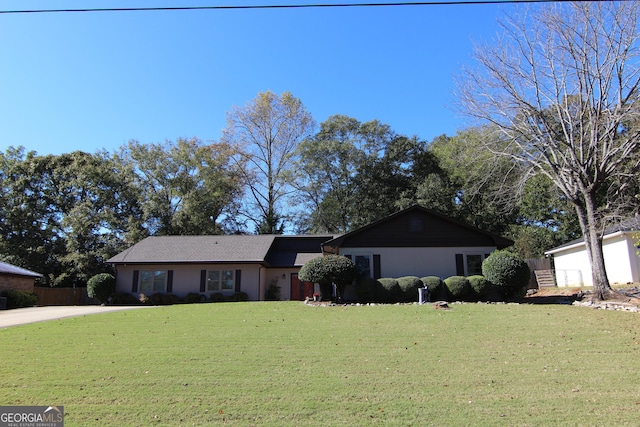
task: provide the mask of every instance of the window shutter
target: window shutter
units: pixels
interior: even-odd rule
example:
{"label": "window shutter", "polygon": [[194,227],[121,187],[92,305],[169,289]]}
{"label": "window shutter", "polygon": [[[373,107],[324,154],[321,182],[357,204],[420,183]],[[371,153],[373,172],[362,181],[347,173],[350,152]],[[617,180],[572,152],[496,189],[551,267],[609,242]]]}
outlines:
{"label": "window shutter", "polygon": [[374,254],[373,257],[373,278],[378,280],[381,276],[381,258],[380,254]]}
{"label": "window shutter", "polygon": [[235,273],[235,292],[241,292],[241,270],[236,270]]}
{"label": "window shutter", "polygon": [[168,270],[167,277],[167,281],[166,292],[168,293],[172,293],[173,281],[173,270]]}
{"label": "window shutter", "polygon": [[206,284],[207,270],[201,270],[200,279],[200,292],[202,293],[206,291]]}
{"label": "window shutter", "polygon": [[138,289],[139,273],[138,269],[133,271],[132,289],[131,293],[137,293]]}
{"label": "window shutter", "polygon": [[457,254],[455,255],[456,265],[456,275],[460,276],[464,276],[464,259],[463,254]]}

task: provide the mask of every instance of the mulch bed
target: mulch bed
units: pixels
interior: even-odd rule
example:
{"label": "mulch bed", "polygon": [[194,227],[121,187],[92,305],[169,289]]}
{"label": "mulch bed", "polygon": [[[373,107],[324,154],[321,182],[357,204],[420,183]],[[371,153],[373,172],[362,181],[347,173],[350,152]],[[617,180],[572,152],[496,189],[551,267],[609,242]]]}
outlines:
{"label": "mulch bed", "polygon": [[636,312],[640,304],[640,288],[636,286],[632,286],[627,288],[620,288],[614,289],[621,295],[620,299],[603,301],[591,301],[591,291],[584,291],[579,288],[545,288],[529,293],[523,302],[534,304],[571,304],[599,309],[622,310]]}

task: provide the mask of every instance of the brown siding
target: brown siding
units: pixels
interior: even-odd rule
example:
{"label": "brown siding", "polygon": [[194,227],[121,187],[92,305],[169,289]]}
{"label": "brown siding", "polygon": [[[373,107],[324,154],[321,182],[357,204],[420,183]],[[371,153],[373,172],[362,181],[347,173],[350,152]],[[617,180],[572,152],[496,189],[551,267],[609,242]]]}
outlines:
{"label": "brown siding", "polygon": [[14,275],[8,275],[2,274],[0,277],[0,291],[11,290],[20,290],[33,291],[35,279],[33,277],[29,277]]}
{"label": "brown siding", "polygon": [[368,230],[346,237],[340,247],[426,247],[495,246],[494,240],[485,234],[444,219],[429,215],[420,211],[410,211],[405,214],[395,217]]}

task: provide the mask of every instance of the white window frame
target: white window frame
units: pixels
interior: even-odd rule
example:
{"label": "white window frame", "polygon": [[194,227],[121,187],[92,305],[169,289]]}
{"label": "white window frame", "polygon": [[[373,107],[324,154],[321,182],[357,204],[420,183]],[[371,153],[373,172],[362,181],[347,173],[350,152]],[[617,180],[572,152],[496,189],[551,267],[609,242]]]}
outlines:
{"label": "white window frame", "polygon": [[[235,270],[231,269],[225,269],[223,270],[207,270],[206,283],[205,291],[214,293],[219,292],[225,292],[234,291],[235,287],[235,278],[236,280]],[[225,279],[225,274],[227,275]]]}
{"label": "white window frame", "polygon": [[142,270],[139,275],[138,292],[144,294],[149,294],[162,293],[166,292],[168,277],[168,270]]}

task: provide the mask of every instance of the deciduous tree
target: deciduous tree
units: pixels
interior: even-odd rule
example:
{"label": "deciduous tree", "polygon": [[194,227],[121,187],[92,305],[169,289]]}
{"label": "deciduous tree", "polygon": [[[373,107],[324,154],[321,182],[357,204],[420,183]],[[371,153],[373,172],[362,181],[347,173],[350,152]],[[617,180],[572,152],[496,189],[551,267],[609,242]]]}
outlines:
{"label": "deciduous tree", "polygon": [[493,44],[477,49],[478,70],[467,70],[460,86],[461,98],[470,114],[493,124],[508,144],[488,144],[487,148],[497,155],[508,157],[537,173],[546,175],[573,206],[579,219],[592,269],[595,299],[605,299],[613,295],[606,273],[602,248],[602,233],[607,220],[617,214],[618,209],[630,203],[629,192],[637,192],[636,176],[640,165],[640,130],[636,125],[640,111],[637,107],[640,72],[638,37],[638,2],[585,2],[548,4],[522,16],[508,16],[502,24],[502,37]]}
{"label": "deciduous tree", "polygon": [[35,152],[25,153],[23,148],[14,149],[10,147],[5,154],[0,154],[0,181],[2,189],[2,203],[0,207],[0,256],[9,261],[43,274],[44,282],[52,286],[83,286],[88,278],[105,270],[104,261],[125,247],[127,240],[135,240],[143,232],[138,221],[141,212],[137,203],[137,195],[125,173],[116,173],[118,166],[106,153],[90,154],[78,151],[57,156],[52,155],[38,156]]}
{"label": "deciduous tree", "polygon": [[224,230],[224,220],[235,215],[242,193],[241,169],[243,164],[239,152],[226,143],[206,144],[195,138],[152,144],[142,144],[137,141],[130,141],[126,146],[122,147],[118,156],[123,165],[133,171],[135,184],[140,191],[141,203],[144,213],[144,224],[150,235],[177,234],[185,235],[204,234],[221,234]]}
{"label": "deciduous tree", "polygon": [[234,107],[227,115],[227,126],[223,132],[222,141],[236,148],[242,153],[245,163],[243,179],[247,189],[248,209],[244,210],[247,218],[255,224],[256,231],[263,234],[281,234],[286,226],[288,197],[293,193],[293,169],[295,152],[300,141],[312,134],[315,124],[313,119],[300,100],[287,91],[279,96],[270,91],[258,93],[256,98],[243,107]]}

